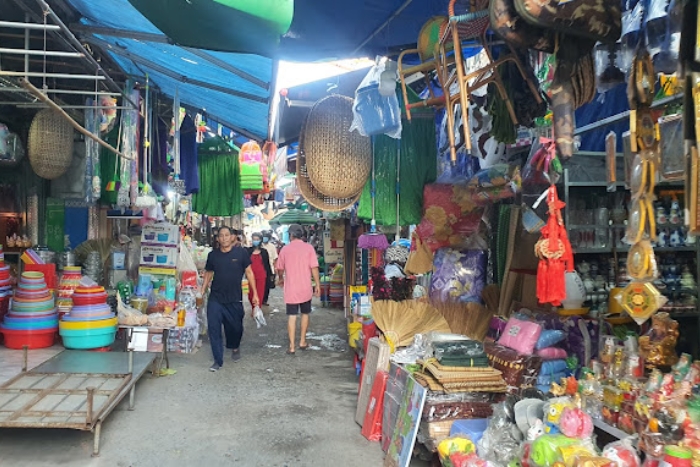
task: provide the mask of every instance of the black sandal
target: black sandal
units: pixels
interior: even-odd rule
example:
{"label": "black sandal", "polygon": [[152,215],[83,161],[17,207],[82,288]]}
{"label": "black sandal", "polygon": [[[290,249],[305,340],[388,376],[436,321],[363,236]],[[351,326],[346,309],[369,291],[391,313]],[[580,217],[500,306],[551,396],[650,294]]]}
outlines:
{"label": "black sandal", "polygon": [[304,346],[300,345],[298,347],[300,350],[305,351],[309,349],[309,345],[308,344]]}
{"label": "black sandal", "polygon": [[286,352],[288,355],[295,355],[295,351],[293,350],[288,349]]}

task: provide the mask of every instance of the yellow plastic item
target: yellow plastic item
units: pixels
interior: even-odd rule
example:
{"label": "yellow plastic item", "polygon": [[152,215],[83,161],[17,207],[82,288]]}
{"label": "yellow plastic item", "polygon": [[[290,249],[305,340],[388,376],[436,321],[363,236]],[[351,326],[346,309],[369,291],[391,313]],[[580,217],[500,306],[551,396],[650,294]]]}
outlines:
{"label": "yellow plastic item", "polygon": [[348,342],[351,348],[357,348],[357,344],[360,339],[361,332],[362,328],[362,323],[358,322],[351,322],[347,324],[348,336]]}
{"label": "yellow plastic item", "polygon": [[623,289],[619,287],[615,287],[610,290],[609,298],[608,303],[608,313],[612,315],[616,314],[620,314],[624,311],[619,301],[614,298],[619,294],[622,293]]}
{"label": "yellow plastic item", "polygon": [[589,307],[583,307],[585,308],[567,309],[558,309],[557,313],[561,316],[582,316],[587,314],[589,310]]}
{"label": "yellow plastic item", "polygon": [[84,330],[97,329],[117,326],[119,320],[116,317],[104,320],[88,321],[59,321],[59,329],[66,330]]}
{"label": "yellow plastic item", "polygon": [[450,454],[456,453],[469,454],[476,452],[476,449],[474,444],[469,438],[456,436],[445,439],[438,444],[438,453],[441,460],[449,458]]}
{"label": "yellow plastic item", "polygon": [[642,324],[662,306],[668,301],[651,282],[647,282],[631,281],[623,290],[619,299],[624,309],[638,324]]}

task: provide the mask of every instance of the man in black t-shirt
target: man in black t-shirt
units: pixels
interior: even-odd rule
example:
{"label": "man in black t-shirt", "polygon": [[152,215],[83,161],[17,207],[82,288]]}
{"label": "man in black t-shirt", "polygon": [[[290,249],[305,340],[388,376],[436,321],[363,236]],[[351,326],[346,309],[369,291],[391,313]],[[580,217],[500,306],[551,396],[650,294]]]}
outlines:
{"label": "man in black t-shirt", "polygon": [[243,324],[244,312],[242,300],[242,280],[244,273],[247,278],[250,287],[253,292],[253,305],[258,306],[260,302],[257,293],[255,278],[252,271],[250,258],[246,250],[239,245],[236,238],[229,227],[221,226],[218,232],[219,249],[210,252],[207,259],[202,290],[203,295],[211,283],[211,294],[209,298],[207,310],[208,332],[215,363],[210,367],[210,371],[215,372],[219,370],[223,364],[222,324],[227,325],[226,339],[234,342],[227,342],[228,347],[233,348],[233,361],[240,360],[240,343],[243,333]]}

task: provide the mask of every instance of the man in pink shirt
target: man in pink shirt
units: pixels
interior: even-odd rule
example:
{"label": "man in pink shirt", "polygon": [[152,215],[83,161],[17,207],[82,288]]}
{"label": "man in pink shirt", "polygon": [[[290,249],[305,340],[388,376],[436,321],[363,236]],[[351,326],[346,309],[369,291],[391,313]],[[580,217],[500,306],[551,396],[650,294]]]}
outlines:
{"label": "man in pink shirt", "polygon": [[[320,297],[320,289],[319,266],[314,248],[302,240],[304,233],[301,225],[291,224],[288,230],[291,242],[280,251],[276,266],[277,268],[279,284],[284,288],[284,297],[288,319],[289,348],[287,354],[295,355],[295,338],[297,315],[301,314],[301,331],[299,348],[305,350],[309,348],[306,338],[309,322],[309,315],[311,311],[311,300],[313,296]],[[313,289],[311,281],[312,275],[314,282]]]}

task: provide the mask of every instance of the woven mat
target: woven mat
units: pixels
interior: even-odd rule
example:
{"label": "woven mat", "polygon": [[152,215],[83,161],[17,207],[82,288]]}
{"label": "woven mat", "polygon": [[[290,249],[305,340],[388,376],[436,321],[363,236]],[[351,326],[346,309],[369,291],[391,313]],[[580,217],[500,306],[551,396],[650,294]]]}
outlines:
{"label": "woven mat", "polygon": [[414,372],[413,376],[416,381],[423,386],[434,392],[444,392],[444,388],[441,383],[428,373],[418,372]]}
{"label": "woven mat", "polygon": [[446,392],[500,392],[504,393],[507,391],[507,387],[505,383],[489,382],[466,382],[464,383],[443,383]]}
{"label": "woven mat", "polygon": [[502,377],[502,372],[491,367],[460,367],[444,366],[437,362],[432,360],[423,363],[424,369],[428,371],[440,381],[447,380],[461,379],[463,380],[480,379],[483,377]]}

